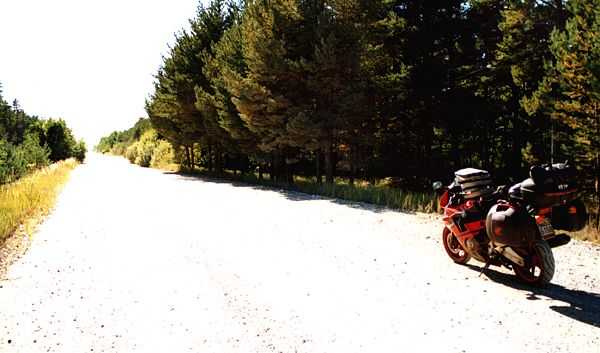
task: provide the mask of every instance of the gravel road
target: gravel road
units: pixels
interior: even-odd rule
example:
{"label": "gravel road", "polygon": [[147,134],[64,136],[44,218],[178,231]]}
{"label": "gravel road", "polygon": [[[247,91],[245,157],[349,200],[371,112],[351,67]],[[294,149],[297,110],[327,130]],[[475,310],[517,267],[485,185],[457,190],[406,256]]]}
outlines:
{"label": "gravel road", "polygon": [[480,264],[455,265],[446,256],[440,243],[441,227],[435,216],[393,212],[384,209],[282,191],[193,178],[132,166],[121,158],[90,155],[88,163],[77,168],[61,195],[55,210],[37,232],[26,255],[12,265],[0,284],[0,352],[311,352],[402,352],[419,351],[454,352],[600,352],[600,247],[576,241],[555,251],[557,270],[553,284],[544,290],[528,288],[515,281],[513,275],[496,268],[479,277]]}

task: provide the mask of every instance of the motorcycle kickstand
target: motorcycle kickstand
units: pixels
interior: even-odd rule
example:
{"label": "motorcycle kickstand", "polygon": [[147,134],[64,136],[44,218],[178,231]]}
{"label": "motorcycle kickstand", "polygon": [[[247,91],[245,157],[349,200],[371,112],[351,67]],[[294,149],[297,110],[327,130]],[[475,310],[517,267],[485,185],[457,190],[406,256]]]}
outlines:
{"label": "motorcycle kickstand", "polygon": [[480,276],[483,275],[486,270],[490,267],[491,263],[491,258],[487,260],[483,268],[482,268],[478,277],[482,277]]}

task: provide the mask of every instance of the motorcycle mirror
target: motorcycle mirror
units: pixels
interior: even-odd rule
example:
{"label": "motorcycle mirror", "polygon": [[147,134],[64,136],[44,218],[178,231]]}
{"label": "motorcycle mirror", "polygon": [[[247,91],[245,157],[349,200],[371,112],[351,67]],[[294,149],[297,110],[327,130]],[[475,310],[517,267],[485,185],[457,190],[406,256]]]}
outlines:
{"label": "motorcycle mirror", "polygon": [[441,181],[437,181],[433,183],[432,187],[434,191],[438,191],[439,190],[443,187],[443,183]]}

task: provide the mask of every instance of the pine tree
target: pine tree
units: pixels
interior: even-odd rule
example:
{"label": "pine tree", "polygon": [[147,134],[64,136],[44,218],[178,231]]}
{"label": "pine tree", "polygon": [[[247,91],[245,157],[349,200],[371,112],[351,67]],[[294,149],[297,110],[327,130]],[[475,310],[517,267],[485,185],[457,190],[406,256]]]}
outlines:
{"label": "pine tree", "polygon": [[[504,125],[506,133],[502,138],[504,144],[511,147],[506,166],[508,171],[523,170],[523,149],[529,144],[529,151],[534,155],[529,157],[534,161],[547,161],[551,160],[550,151],[553,137],[549,122],[545,117],[540,115],[528,116],[524,108],[527,104],[524,100],[536,90],[545,73],[544,62],[550,57],[549,46],[550,34],[554,28],[563,28],[566,15],[563,0],[543,2],[532,0],[510,0],[507,5],[507,9],[502,12],[503,17],[499,26],[503,36],[498,48],[495,63],[497,69],[510,73],[511,81],[506,86],[506,102],[508,110]],[[555,130],[560,131],[561,127],[557,126]]]}
{"label": "pine tree", "polygon": [[212,55],[207,57],[204,72],[211,82],[212,94],[205,93],[198,96],[198,104],[211,107],[214,111],[216,122],[220,128],[226,132],[227,149],[233,153],[241,170],[247,169],[251,160],[260,166],[266,162],[265,156],[258,147],[259,139],[253,132],[249,130],[232,101],[232,95],[228,88],[234,85],[247,75],[247,68],[243,54],[243,38],[241,26],[241,20],[242,14],[241,10],[235,7],[230,10],[231,27],[225,31],[218,43],[214,45]]}
{"label": "pine tree", "polygon": [[196,164],[195,147],[198,143],[206,152],[211,170],[214,153],[220,169],[222,158],[222,150],[228,137],[227,133],[220,128],[217,117],[211,104],[202,100],[211,95],[213,90],[209,79],[205,74],[205,68],[208,59],[212,53],[212,49],[220,39],[223,33],[230,25],[230,16],[225,16],[226,5],[224,0],[213,0],[207,8],[200,4],[196,17],[190,21],[191,31],[183,31],[177,36],[175,45],[171,48],[169,56],[164,59],[163,65],[156,78],[155,92],[147,103],[147,112],[157,130],[175,145],[184,147],[187,167],[192,169]]}
{"label": "pine tree", "polygon": [[574,0],[567,3],[571,15],[564,30],[556,30],[552,33],[550,48],[552,59],[546,63],[546,74],[538,90],[526,102],[530,113],[542,112],[550,115],[553,120],[572,128],[572,140],[574,145],[571,152],[589,180],[588,187],[596,197],[596,205],[600,205],[600,2],[596,0]]}
{"label": "pine tree", "polygon": [[[320,166],[320,152],[324,152],[327,180],[332,183],[338,150],[343,132],[348,133],[357,126],[349,122],[363,116],[354,107],[365,107],[361,102],[358,81],[361,67],[362,41],[349,18],[344,16],[348,9],[333,1],[329,6],[323,1],[282,1],[251,2],[246,9],[241,26],[244,72],[231,70],[225,75],[227,88],[244,124],[256,140],[260,151],[272,154],[275,170],[295,162],[304,155],[312,156]],[[342,5],[347,5],[354,2],[347,1]],[[316,174],[320,175],[319,166]]]}
{"label": "pine tree", "polygon": [[[401,53],[406,79],[404,95],[390,115],[393,130],[389,132],[383,130],[386,134],[391,132],[392,137],[383,152],[388,161],[403,160],[402,168],[396,170],[397,175],[418,176],[422,179],[432,177],[437,168],[433,168],[434,161],[447,159],[441,157],[444,145],[443,140],[450,128],[454,126],[449,119],[460,119],[466,115],[457,110],[468,106],[467,97],[458,87],[460,82],[455,78],[462,74],[466,49],[472,36],[467,32],[465,1],[458,1],[435,2],[393,1],[392,12],[402,24],[394,34],[395,51]],[[460,99],[463,103],[457,104]]]}
{"label": "pine tree", "polygon": [[237,16],[238,9],[235,4],[226,5],[223,0],[217,0],[210,3],[204,12],[200,13],[193,27],[194,37],[199,38],[203,48],[201,52],[197,54],[202,64],[202,74],[195,87],[196,107],[202,114],[202,121],[205,134],[202,144],[205,148],[210,170],[214,164],[219,173],[224,167],[225,153],[233,154],[237,152],[236,146],[229,134],[221,125],[215,99],[216,92],[211,78],[211,62],[215,48],[220,41],[225,31],[232,26]]}
{"label": "pine tree", "polygon": [[301,15],[296,1],[286,0],[277,1],[253,1],[247,3],[241,25],[243,48],[243,60],[247,68],[247,73],[238,80],[232,79],[239,74],[231,70],[225,81],[229,93],[242,121],[258,142],[257,147],[261,152],[271,155],[271,175],[276,178],[281,178],[286,167],[286,160],[290,161],[297,157],[295,149],[286,128],[292,112],[288,109],[293,106],[292,100],[298,99],[296,104],[300,103],[301,94],[306,91],[302,88],[303,78],[298,69],[298,63],[306,52],[301,52],[301,45],[309,44],[300,40],[303,28]]}
{"label": "pine tree", "polygon": [[184,147],[186,154],[186,165],[189,169],[194,167],[195,160],[191,154],[194,144],[204,136],[204,132],[201,113],[195,108],[195,79],[198,65],[196,57],[199,52],[196,41],[188,33],[184,32],[176,38],[176,43],[171,50],[169,57],[165,58],[163,65],[156,76],[155,91],[146,104],[147,113],[156,129],[171,142],[176,145]]}

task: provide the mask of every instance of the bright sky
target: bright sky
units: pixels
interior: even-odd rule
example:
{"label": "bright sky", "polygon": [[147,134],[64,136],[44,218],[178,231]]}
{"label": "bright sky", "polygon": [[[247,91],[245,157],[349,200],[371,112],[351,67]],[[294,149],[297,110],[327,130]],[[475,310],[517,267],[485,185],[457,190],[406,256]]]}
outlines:
{"label": "bright sky", "polygon": [[114,130],[121,130],[131,127],[139,117],[146,116],[143,103],[153,89],[153,77],[161,63],[161,56],[167,54],[169,43],[173,43],[175,33],[188,26],[188,19],[195,15],[199,0],[0,0],[0,80],[5,100],[10,101],[17,98],[27,113],[46,118],[52,117],[65,119],[78,138],[85,138],[89,149],[102,136]]}

